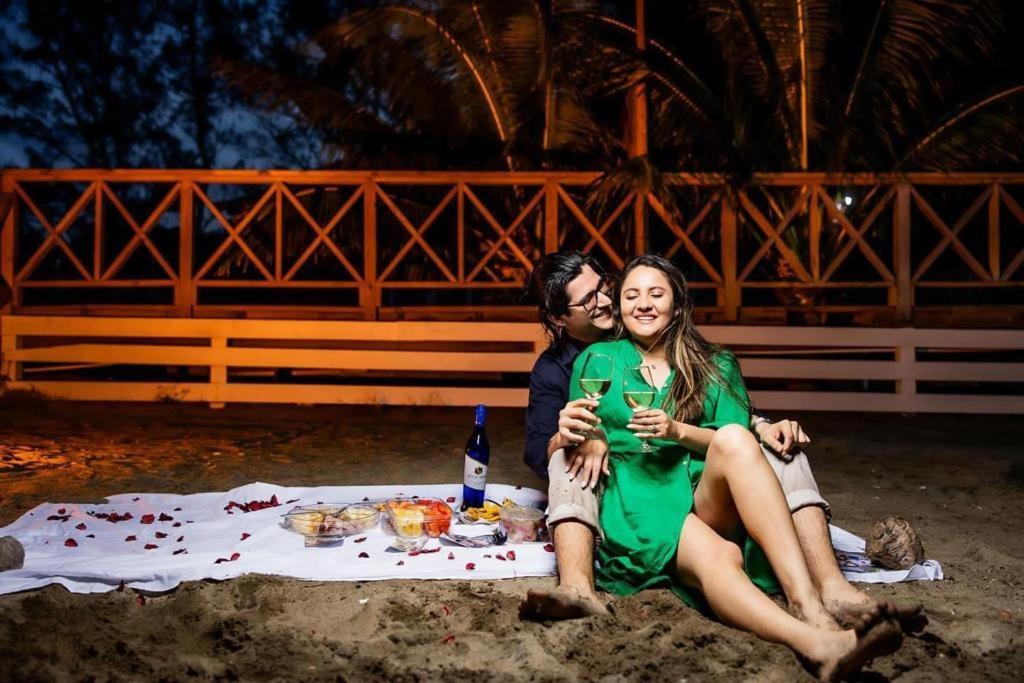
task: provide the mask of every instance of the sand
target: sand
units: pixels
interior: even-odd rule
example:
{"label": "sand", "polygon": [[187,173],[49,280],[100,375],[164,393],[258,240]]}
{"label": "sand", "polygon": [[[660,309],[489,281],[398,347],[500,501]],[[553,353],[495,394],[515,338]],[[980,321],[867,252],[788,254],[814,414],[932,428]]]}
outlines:
{"label": "sand", "polygon": [[[807,677],[788,650],[724,626],[694,612],[663,590],[612,601],[615,616],[552,624],[519,622],[515,606],[530,586],[553,586],[553,579],[316,583],[253,575],[228,582],[190,582],[167,594],[140,596],[130,590],[99,595],[74,595],[59,586],[0,598],[0,680],[498,680],[738,680],[788,681]],[[881,516],[900,513],[916,524],[929,556],[942,561],[947,581],[871,587],[869,594],[923,602],[932,622],[923,636],[910,638],[897,655],[876,662],[861,680],[1021,680],[1024,663],[1024,539],[1021,523],[1024,518],[1024,420],[1007,417],[841,415],[820,413],[796,415],[815,439],[810,453],[822,490],[834,505],[836,523],[861,535]],[[91,501],[118,492],[221,490],[256,480],[285,484],[438,483],[461,478],[461,448],[473,417],[468,409],[232,406],[220,411],[180,404],[134,405],[51,403],[9,395],[0,400],[0,524],[6,524],[41,501]],[[522,411],[494,410],[487,426],[492,445],[491,481],[534,486],[540,482],[521,464]]]}

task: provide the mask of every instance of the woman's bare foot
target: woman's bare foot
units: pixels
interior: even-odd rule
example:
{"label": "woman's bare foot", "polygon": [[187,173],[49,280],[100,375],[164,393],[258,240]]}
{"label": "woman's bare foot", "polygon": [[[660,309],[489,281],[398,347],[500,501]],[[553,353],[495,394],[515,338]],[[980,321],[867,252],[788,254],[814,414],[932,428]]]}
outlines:
{"label": "woman's bare foot", "polygon": [[857,628],[837,633],[823,633],[822,639],[816,643],[811,653],[801,657],[801,661],[810,673],[825,681],[841,681],[855,673],[877,657],[888,655],[898,650],[902,643],[903,637],[902,631],[894,621],[877,610],[874,618],[861,620]]}
{"label": "woman's bare foot", "polygon": [[842,631],[844,627],[839,624],[829,610],[819,601],[815,601],[809,605],[802,605],[791,602],[789,605],[789,610],[796,618],[813,627],[829,631]]}
{"label": "woman's bare foot", "polygon": [[605,615],[609,613],[605,605],[592,594],[587,595],[572,587],[566,586],[559,586],[553,590],[530,589],[525,599],[520,603],[519,610],[520,619],[537,620],[562,620],[582,618],[590,616]]}

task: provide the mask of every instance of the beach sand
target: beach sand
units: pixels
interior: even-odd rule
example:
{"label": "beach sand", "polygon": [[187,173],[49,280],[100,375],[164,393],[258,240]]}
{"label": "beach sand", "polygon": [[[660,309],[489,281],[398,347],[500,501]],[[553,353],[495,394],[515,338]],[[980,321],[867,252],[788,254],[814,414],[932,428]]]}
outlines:
{"label": "beach sand", "polygon": [[[689,609],[664,590],[611,601],[615,616],[552,624],[519,622],[515,606],[530,586],[554,586],[554,579],[321,583],[254,575],[224,582],[191,582],[165,594],[140,597],[132,591],[77,596],[57,587],[0,597],[0,680],[322,680],[455,681],[790,680],[807,678],[789,650],[724,626]],[[923,603],[932,622],[923,636],[909,638],[897,655],[880,660],[860,680],[1017,681],[1024,675],[1024,420],[1015,417],[870,415],[809,413],[796,416],[812,436],[811,458],[823,492],[833,503],[836,524],[863,536],[878,517],[896,513],[910,519],[921,534],[928,557],[941,560],[947,580],[871,587],[869,594]],[[11,395],[0,398],[0,524],[7,524],[39,502],[85,502],[124,492],[193,492],[228,489],[254,480],[289,485],[455,482],[462,477],[461,447],[471,427],[472,409],[350,407],[230,406],[222,410],[183,404],[69,404]],[[537,487],[541,483],[521,464],[522,410],[492,410],[487,427],[493,449],[489,481]]]}

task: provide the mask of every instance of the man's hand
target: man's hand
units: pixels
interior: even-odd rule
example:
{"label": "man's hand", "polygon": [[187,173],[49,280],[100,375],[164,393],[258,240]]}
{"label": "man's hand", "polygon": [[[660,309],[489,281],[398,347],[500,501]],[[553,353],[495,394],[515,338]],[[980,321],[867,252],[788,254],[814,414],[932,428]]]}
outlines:
{"label": "man's hand", "polygon": [[790,420],[782,420],[775,423],[762,423],[756,426],[755,429],[762,443],[779,456],[792,456],[798,447],[811,442],[810,438],[803,430],[798,422]]}
{"label": "man's hand", "polygon": [[575,481],[579,476],[580,488],[595,488],[602,474],[609,475],[608,458],[608,445],[602,441],[591,440],[588,445],[575,450],[572,454],[568,467],[569,481]]}
{"label": "man's hand", "polygon": [[601,421],[592,411],[600,404],[592,399],[582,398],[570,402],[559,412],[558,433],[564,442],[570,444],[577,445],[587,440],[583,433],[592,433],[595,429],[595,425]]}
{"label": "man's hand", "polygon": [[626,427],[635,432],[639,438],[657,438],[678,440],[678,424],[662,409],[648,409],[633,413],[631,421]]}

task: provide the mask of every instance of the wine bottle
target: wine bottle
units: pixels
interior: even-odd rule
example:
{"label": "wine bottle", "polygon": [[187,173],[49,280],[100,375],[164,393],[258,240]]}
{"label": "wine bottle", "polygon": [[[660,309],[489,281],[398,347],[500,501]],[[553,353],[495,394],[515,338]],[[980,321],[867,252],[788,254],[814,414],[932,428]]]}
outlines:
{"label": "wine bottle", "polygon": [[469,507],[479,507],[483,506],[490,450],[485,430],[486,406],[481,404],[476,406],[475,413],[474,428],[466,444],[464,467],[464,482],[462,508],[464,510]]}

